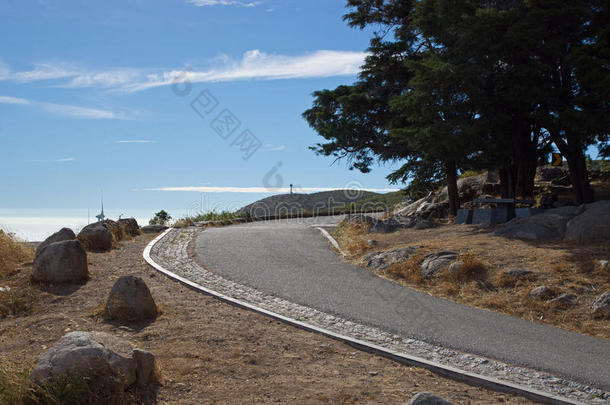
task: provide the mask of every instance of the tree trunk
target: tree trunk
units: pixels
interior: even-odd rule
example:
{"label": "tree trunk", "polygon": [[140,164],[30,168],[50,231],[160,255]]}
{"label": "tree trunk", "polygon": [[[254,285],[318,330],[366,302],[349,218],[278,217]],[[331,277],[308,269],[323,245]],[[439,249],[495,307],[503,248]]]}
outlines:
{"label": "tree trunk", "polygon": [[458,189],[457,184],[457,168],[455,160],[450,160],[444,162],[445,168],[445,173],[447,182],[447,186],[449,203],[449,214],[455,217],[460,206]]}
{"label": "tree trunk", "polygon": [[499,170],[499,174],[501,186],[501,198],[515,198],[515,188],[514,175],[514,171],[505,167],[501,167]]}
{"label": "tree trunk", "polygon": [[523,198],[532,198],[534,194],[535,176],[536,175],[537,159],[534,154],[534,157],[529,157],[520,161],[517,170],[517,176],[516,189],[515,194]]}
{"label": "tree trunk", "polygon": [[593,191],[590,185],[586,163],[585,155],[582,148],[572,139],[568,138],[568,142],[565,141],[555,133],[552,139],[559,150],[566,159],[568,163],[573,189],[573,202],[577,205],[594,202],[594,198]]}
{"label": "tree trunk", "polygon": [[564,154],[568,163],[573,189],[573,196],[574,204],[579,205],[593,202],[594,198],[593,191],[590,185],[586,164],[585,155],[580,149],[569,154]]}

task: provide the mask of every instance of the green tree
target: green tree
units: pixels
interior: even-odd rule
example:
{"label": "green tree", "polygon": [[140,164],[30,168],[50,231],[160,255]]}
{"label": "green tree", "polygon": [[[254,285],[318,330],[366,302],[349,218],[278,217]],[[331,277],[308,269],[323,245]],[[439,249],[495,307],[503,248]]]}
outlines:
{"label": "green tree", "polygon": [[165,210],[161,210],[155,214],[153,218],[149,221],[149,225],[161,225],[165,226],[172,218]]}

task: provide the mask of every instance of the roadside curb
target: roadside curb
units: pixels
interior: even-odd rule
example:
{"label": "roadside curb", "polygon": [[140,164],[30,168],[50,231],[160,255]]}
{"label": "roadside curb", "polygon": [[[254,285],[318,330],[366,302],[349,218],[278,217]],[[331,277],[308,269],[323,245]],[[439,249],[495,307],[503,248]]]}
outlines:
{"label": "roadside curb", "polygon": [[[147,245],[143,253],[143,257],[147,263],[161,273],[193,290],[210,296],[235,306],[253,311],[298,328],[323,335],[348,344],[360,350],[385,357],[403,364],[427,369],[437,374],[451,379],[486,388],[495,391],[516,394],[541,403],[557,405],[576,404],[583,404],[582,402],[558,396],[479,374],[469,372],[418,357],[399,352],[315,326],[256,306],[247,302],[230,297],[202,286],[178,275],[164,268],[153,260],[150,255],[153,247],[169,233],[173,230],[170,228],[158,236]],[[318,227],[324,236],[344,255],[337,243],[327,231]]]}

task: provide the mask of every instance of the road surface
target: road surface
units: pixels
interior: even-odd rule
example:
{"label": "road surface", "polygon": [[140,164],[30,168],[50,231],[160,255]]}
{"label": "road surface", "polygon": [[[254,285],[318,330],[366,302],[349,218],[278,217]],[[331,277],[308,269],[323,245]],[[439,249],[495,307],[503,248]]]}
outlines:
{"label": "road surface", "polygon": [[586,336],[496,313],[465,306],[415,291],[376,276],[364,269],[347,263],[331,250],[328,242],[313,225],[332,225],[337,223],[337,217],[323,217],[311,219],[268,221],[208,229],[198,235],[195,246],[197,258],[207,269],[232,280],[297,303],[404,336],[487,357],[556,374],[610,391],[610,341]]}

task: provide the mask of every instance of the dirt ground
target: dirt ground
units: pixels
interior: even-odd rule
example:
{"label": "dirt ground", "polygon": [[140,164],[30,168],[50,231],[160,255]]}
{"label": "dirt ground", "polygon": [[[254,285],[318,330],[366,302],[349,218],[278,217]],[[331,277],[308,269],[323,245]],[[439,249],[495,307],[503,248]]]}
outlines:
{"label": "dirt ground", "polygon": [[[599,261],[610,259],[610,243],[605,241],[583,245],[563,242],[537,242],[506,238],[493,235],[493,229],[472,225],[443,225],[436,228],[423,230],[407,229],[388,234],[369,234],[367,225],[343,223],[333,234],[352,263],[360,265],[362,257],[368,253],[410,246],[416,249],[414,255],[405,261],[385,270],[377,270],[375,274],[428,293],[443,297],[467,305],[501,312],[528,320],[552,325],[581,333],[604,338],[610,338],[610,319],[591,315],[591,307],[596,298],[603,292],[610,290],[610,272],[600,268]],[[419,264],[424,255],[442,251],[453,251],[477,261],[485,271],[469,280],[455,280],[446,273],[427,281],[422,280]],[[529,293],[533,288],[544,284],[552,289],[555,297],[565,292],[578,296],[575,305],[556,305],[540,299],[531,298]],[[525,269],[535,272],[530,276],[517,280],[503,274],[510,269]],[[370,240],[375,240],[375,246],[370,246]]]}
{"label": "dirt ground", "polygon": [[[426,370],[408,367],[377,356],[358,351],[348,345],[280,323],[255,313],[237,308],[190,290],[156,272],[143,261],[142,251],[153,236],[143,235],[123,244],[121,249],[102,254],[88,253],[92,280],[79,288],[66,288],[47,293],[34,288],[34,305],[30,314],[0,319],[0,365],[18,372],[29,370],[41,354],[68,331],[105,331],[127,339],[135,345],[155,354],[161,371],[162,383],[156,394],[157,402],[163,404],[242,404],[251,403],[332,404],[404,403],[415,393],[421,391],[433,392],[460,404],[485,404],[496,403],[525,404],[531,401],[510,395],[492,392],[437,376]],[[162,312],[155,322],[130,329],[104,323],[100,310],[115,280],[121,275],[137,275],[145,280]],[[0,282],[14,288],[25,288],[31,269],[26,265],[21,271]]]}

